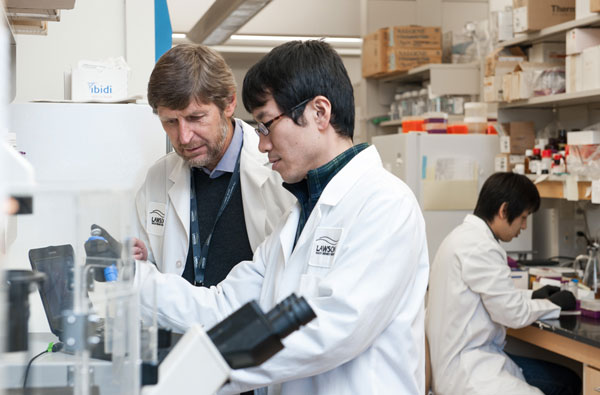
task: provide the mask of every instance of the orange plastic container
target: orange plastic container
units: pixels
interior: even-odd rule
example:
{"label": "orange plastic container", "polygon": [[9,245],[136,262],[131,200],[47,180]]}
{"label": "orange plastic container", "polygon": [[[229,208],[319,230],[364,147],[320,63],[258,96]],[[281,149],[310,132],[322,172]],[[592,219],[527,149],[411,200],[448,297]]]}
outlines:
{"label": "orange plastic container", "polygon": [[417,118],[407,117],[402,120],[402,129],[403,133],[414,132],[421,132],[425,131],[425,120],[422,118]]}
{"label": "orange plastic container", "polygon": [[447,126],[447,133],[450,134],[468,134],[468,126],[464,124],[452,124]]}

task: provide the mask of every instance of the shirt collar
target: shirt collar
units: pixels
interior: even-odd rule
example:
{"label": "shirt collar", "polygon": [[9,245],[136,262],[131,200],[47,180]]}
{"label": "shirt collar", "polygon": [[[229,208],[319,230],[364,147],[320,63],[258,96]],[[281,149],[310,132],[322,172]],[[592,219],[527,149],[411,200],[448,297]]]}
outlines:
{"label": "shirt collar", "polygon": [[203,172],[209,175],[209,178],[216,178],[226,173],[233,173],[235,169],[235,165],[242,146],[243,138],[243,132],[241,124],[239,120],[233,119],[234,123],[234,130],[232,139],[223,156],[211,173],[211,171],[203,167],[202,168]]}
{"label": "shirt collar", "polygon": [[363,143],[352,147],[342,153],[329,162],[322,166],[313,170],[308,171],[307,176],[304,180],[294,184],[282,183],[285,188],[297,197],[300,202],[307,201],[311,209],[315,205],[329,181],[352,159],[363,150],[368,147],[368,143]]}

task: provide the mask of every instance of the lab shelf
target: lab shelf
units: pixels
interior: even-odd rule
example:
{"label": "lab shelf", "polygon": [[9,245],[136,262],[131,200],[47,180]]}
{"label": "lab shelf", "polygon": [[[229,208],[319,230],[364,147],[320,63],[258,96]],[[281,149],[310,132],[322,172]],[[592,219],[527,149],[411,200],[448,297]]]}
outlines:
{"label": "lab shelf", "polygon": [[533,97],[529,99],[510,102],[503,102],[499,103],[499,109],[524,108],[555,108],[573,106],[585,104],[600,103],[600,89],[594,89],[592,90],[588,90],[570,93],[564,93],[552,95]]}
{"label": "lab shelf", "polygon": [[431,94],[440,96],[443,95],[479,95],[480,91],[479,70],[479,64],[470,63],[468,64],[428,64],[416,67],[406,72],[400,72],[396,74],[383,76],[377,80],[387,83],[421,83],[424,81],[430,81],[430,86]]}
{"label": "lab shelf", "polygon": [[[547,198],[564,199],[564,185],[566,180],[566,176],[558,175],[550,175],[541,182],[536,182],[540,176],[534,175],[526,175],[535,183],[541,198]],[[591,189],[591,181],[583,180],[578,181],[578,200],[591,200],[590,187]]]}
{"label": "lab shelf", "polygon": [[600,26],[600,13],[589,17],[569,21],[542,29],[536,32],[521,35],[518,37],[497,44],[501,47],[507,47],[517,45],[521,45],[525,46],[540,42],[559,41],[565,41],[565,33],[569,30],[580,27],[589,27]]}
{"label": "lab shelf", "polygon": [[389,120],[391,121],[386,121],[379,123],[379,126],[382,127],[397,127],[402,125],[402,120]]}

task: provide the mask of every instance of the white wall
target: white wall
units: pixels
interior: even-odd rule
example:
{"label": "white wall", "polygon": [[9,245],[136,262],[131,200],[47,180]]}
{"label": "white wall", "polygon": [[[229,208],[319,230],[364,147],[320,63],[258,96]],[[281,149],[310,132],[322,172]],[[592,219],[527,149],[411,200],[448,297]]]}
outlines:
{"label": "white wall", "polygon": [[382,27],[415,24],[430,26],[441,26],[443,32],[462,27],[465,22],[484,20],[488,18],[488,0],[414,0],[410,1],[404,0],[366,0],[367,13],[366,17],[367,33],[372,32]]}
{"label": "white wall", "polygon": [[51,100],[60,100],[64,98],[63,72],[67,71],[80,60],[99,60],[111,57],[124,56],[132,69],[129,81],[129,94],[145,94],[148,77],[154,65],[154,0],[77,0],[74,9],[61,11],[61,22],[48,22],[48,36],[17,35],[17,101],[25,101],[38,99]]}

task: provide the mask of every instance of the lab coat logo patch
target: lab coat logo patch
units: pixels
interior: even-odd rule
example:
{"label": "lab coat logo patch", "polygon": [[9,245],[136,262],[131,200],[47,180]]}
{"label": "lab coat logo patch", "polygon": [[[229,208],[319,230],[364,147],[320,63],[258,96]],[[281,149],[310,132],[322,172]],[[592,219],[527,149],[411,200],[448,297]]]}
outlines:
{"label": "lab coat logo patch", "polygon": [[166,205],[163,203],[154,202],[150,202],[148,209],[147,226],[148,233],[160,236],[164,235],[164,226],[166,214]]}
{"label": "lab coat logo patch", "polygon": [[342,228],[318,228],[315,233],[315,239],[314,239],[311,257],[309,265],[328,268],[332,265],[342,232]]}

